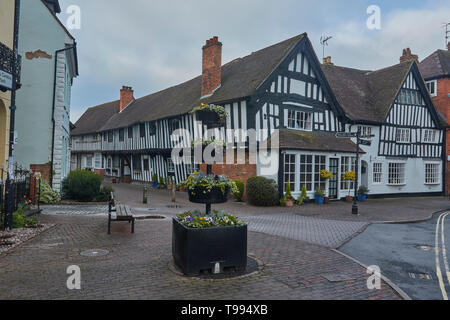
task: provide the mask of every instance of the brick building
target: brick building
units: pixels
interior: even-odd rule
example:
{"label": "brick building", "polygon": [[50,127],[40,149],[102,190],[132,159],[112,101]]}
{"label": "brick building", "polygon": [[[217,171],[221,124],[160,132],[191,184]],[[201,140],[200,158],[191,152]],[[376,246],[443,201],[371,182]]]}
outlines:
{"label": "brick building", "polygon": [[[420,63],[419,68],[425,81],[435,106],[440,113],[448,120],[450,119],[450,43],[449,41],[447,50],[437,50]],[[450,194],[450,132],[447,128],[446,141],[446,189],[446,195]]]}

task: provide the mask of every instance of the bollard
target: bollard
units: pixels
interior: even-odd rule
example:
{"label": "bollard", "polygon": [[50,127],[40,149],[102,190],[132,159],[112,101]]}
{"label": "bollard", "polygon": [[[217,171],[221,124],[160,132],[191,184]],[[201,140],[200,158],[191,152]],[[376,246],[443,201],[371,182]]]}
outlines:
{"label": "bollard", "polygon": [[146,186],[144,186],[143,191],[143,204],[147,204],[148,202],[148,187]]}

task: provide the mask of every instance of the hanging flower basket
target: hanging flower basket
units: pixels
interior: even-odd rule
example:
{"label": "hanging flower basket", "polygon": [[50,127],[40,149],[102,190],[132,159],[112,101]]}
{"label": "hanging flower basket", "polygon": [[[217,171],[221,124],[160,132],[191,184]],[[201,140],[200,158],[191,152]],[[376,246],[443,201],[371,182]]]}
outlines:
{"label": "hanging flower basket", "polygon": [[204,204],[215,204],[226,203],[228,200],[228,195],[230,191],[230,187],[225,187],[224,191],[219,187],[212,187],[210,190],[206,187],[195,187],[188,190],[189,198],[190,202]]}
{"label": "hanging flower basket", "polygon": [[220,106],[204,104],[200,104],[202,105],[193,109],[191,113],[196,114],[197,120],[201,121],[206,125],[219,125],[224,124],[228,114],[224,108]]}

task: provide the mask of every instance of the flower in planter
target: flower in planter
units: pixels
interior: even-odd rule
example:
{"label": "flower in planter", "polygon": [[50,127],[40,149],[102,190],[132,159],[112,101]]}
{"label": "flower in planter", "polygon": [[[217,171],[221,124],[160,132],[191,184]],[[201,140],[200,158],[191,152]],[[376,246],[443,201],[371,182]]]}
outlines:
{"label": "flower in planter", "polygon": [[321,179],[324,180],[329,180],[334,178],[334,177],[333,173],[328,170],[321,170]]}
{"label": "flower in planter", "polygon": [[199,229],[217,227],[226,227],[241,226],[245,225],[245,223],[233,215],[224,211],[213,210],[210,216],[205,217],[203,213],[199,211],[193,210],[195,211],[188,211],[184,213],[177,215],[177,220],[186,227]]}
{"label": "flower in planter", "polygon": [[181,183],[183,186],[188,189],[192,192],[197,188],[203,189],[203,193],[205,194],[209,192],[214,188],[220,188],[220,189],[224,195],[227,188],[231,189],[233,193],[238,191],[235,182],[229,179],[223,175],[213,175],[215,174],[206,175],[201,171],[199,172],[195,172],[188,177],[188,179]]}
{"label": "flower in planter", "polygon": [[228,114],[225,108],[221,106],[217,106],[213,104],[207,104],[203,103],[198,107],[194,108],[191,112],[191,114],[194,114],[200,111],[211,111],[216,112],[221,120],[223,120],[227,118],[228,116]]}

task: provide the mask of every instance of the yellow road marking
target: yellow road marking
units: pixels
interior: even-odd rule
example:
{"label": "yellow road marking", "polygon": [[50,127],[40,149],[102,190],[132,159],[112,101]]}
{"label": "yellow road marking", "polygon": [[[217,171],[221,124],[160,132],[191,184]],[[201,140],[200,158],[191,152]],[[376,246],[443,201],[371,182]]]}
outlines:
{"label": "yellow road marking", "polygon": [[439,284],[443,297],[444,300],[448,300],[448,298],[447,293],[445,288],[445,284],[443,280],[442,274],[440,266],[439,251],[440,251],[439,242],[439,228],[441,220],[442,217],[447,215],[450,213],[446,213],[439,216],[436,227],[435,245],[436,263],[436,272],[439,282]]}

